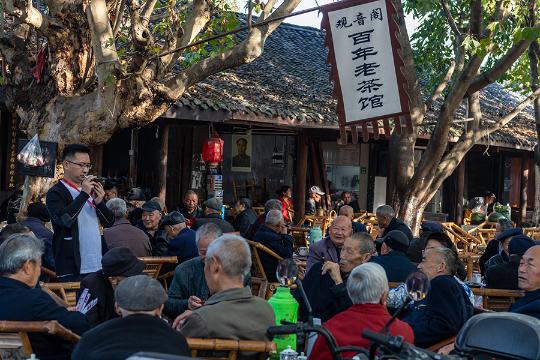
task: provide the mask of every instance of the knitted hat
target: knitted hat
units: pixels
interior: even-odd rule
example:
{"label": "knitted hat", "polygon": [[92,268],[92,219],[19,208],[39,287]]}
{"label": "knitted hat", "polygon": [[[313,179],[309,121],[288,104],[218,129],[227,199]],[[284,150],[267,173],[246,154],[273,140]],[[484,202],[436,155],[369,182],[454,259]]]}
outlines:
{"label": "knitted hat", "polygon": [[122,276],[127,277],[141,274],[145,266],[144,262],[140,260],[131,252],[129,248],[123,247],[117,247],[110,250],[103,256],[101,261],[102,265],[102,270],[105,276]]}
{"label": "knitted hat", "polygon": [[393,250],[400,251],[406,253],[409,247],[409,238],[402,232],[398,230],[392,230],[386,234],[383,238],[383,242],[389,247]]}
{"label": "knitted hat", "polygon": [[523,256],[524,253],[531,247],[536,245],[536,243],[529,237],[525,235],[516,235],[511,239],[509,244],[508,246],[508,250],[510,255],[516,255]]}

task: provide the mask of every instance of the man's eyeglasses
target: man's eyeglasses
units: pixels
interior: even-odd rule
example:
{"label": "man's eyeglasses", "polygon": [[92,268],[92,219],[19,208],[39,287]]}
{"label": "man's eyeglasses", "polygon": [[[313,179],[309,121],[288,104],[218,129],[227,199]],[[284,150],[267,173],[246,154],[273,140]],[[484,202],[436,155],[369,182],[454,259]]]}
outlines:
{"label": "man's eyeglasses", "polygon": [[65,160],[65,161],[78,166],[82,168],[87,168],[89,171],[92,167],[92,164],[84,163],[79,163],[67,160]]}

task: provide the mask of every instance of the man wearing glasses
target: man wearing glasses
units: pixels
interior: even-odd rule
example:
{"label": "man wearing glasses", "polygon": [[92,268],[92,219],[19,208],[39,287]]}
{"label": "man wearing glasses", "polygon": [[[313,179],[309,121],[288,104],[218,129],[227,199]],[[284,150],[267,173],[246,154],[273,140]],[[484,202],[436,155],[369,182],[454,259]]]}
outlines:
{"label": "man wearing glasses", "polygon": [[50,215],[54,231],[53,242],[57,275],[60,281],[80,281],[85,275],[101,269],[101,256],[107,248],[101,237],[100,226],[109,227],[114,223],[114,215],[106,206],[103,200],[105,193],[102,184],[96,181],[96,177],[88,174],[91,168],[89,148],[83,145],[74,144],[65,146],[62,155],[62,162],[65,176],[47,192],[46,205]]}

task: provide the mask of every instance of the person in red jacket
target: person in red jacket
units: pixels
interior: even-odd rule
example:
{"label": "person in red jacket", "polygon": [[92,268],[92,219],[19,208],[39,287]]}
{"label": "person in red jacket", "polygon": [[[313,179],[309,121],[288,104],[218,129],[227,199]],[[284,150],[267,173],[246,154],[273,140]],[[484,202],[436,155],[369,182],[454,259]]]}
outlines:
{"label": "person in red jacket", "polygon": [[292,222],[291,213],[293,210],[292,194],[292,190],[290,186],[284,184],[277,192],[280,201],[282,206],[281,211],[283,215],[285,222],[288,223]]}
{"label": "person in red jacket", "polygon": [[[370,341],[361,336],[363,330],[370,330],[376,332],[380,332],[391,317],[386,308],[386,299],[388,292],[388,282],[385,271],[380,265],[373,263],[366,263],[356,267],[351,273],[347,281],[347,290],[352,301],[353,305],[346,310],[336,315],[322,325],[335,337],[338,346],[356,346],[368,349]],[[412,328],[407,324],[397,319],[390,325],[389,333],[394,336],[402,336],[407,343],[414,343],[414,334]],[[332,358],[326,340],[319,335],[309,356],[309,360],[324,360]],[[340,355],[347,358],[353,356],[354,352],[345,352]]]}

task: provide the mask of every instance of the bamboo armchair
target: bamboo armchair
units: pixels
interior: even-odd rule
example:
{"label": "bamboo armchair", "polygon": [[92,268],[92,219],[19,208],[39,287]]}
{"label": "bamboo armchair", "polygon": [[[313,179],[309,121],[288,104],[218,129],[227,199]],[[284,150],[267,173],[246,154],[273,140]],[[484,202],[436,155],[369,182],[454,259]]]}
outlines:
{"label": "bamboo armchair", "polygon": [[456,246],[460,250],[470,251],[479,246],[485,246],[486,243],[481,239],[464,230],[458,225],[452,222],[443,222],[441,224],[443,228],[448,234]]}
{"label": "bamboo armchair", "polygon": [[59,337],[69,342],[75,343],[79,341],[80,337],[61,325],[56,321],[33,321],[29,322],[19,321],[0,321],[0,358],[5,359],[24,359],[29,357],[33,352],[28,333],[45,333]]}
{"label": "bamboo armchair", "polygon": [[495,311],[508,311],[509,306],[515,302],[518,299],[524,296],[524,292],[519,290],[494,289],[486,288],[471,288],[473,294],[478,296],[482,296],[483,300],[483,309]]}
{"label": "bamboo armchair", "polygon": [[[264,280],[268,281],[268,278],[266,274],[259,255],[259,251],[263,251],[273,257],[278,261],[284,260],[283,258],[265,246],[257,242],[251,240],[247,240],[249,246],[251,251],[252,263],[251,273],[252,277],[264,279]],[[272,295],[279,284],[272,282],[268,282],[267,290],[266,292],[265,299],[269,299]]]}
{"label": "bamboo armchair", "polygon": [[177,264],[179,259],[175,256],[163,256],[161,257],[139,257],[139,259],[145,263],[145,267],[143,273],[151,277],[158,279],[161,270],[164,264]]}
{"label": "bamboo armchair", "polygon": [[251,290],[253,295],[256,296],[266,299],[266,295],[268,286],[268,282],[265,278],[252,277],[251,280]]}
{"label": "bamboo armchair", "polygon": [[57,296],[63,301],[64,301],[67,306],[72,307],[76,305],[77,301],[77,293],[80,288],[80,282],[66,282],[62,283],[40,283],[41,287],[47,292],[47,290],[51,292]]}
{"label": "bamboo armchair", "polygon": [[[238,359],[239,354],[243,352],[254,353],[258,354],[258,359],[267,359],[270,354],[276,354],[276,347],[275,343],[268,341],[237,340],[223,339],[213,339],[187,338],[187,342],[191,352],[192,356],[201,359],[228,360],[234,360]],[[211,356],[205,356],[204,353],[207,353],[210,352]],[[203,355],[199,353],[203,351]],[[227,355],[220,355],[225,353]]]}
{"label": "bamboo armchair", "polygon": [[530,237],[534,240],[540,240],[540,227],[531,227],[527,228],[523,228],[523,231],[525,235]]}
{"label": "bamboo armchair", "polygon": [[441,350],[449,345],[454,344],[456,339],[456,336],[452,336],[452,337],[442,340],[439,342],[427,348],[426,350],[437,353]]}

